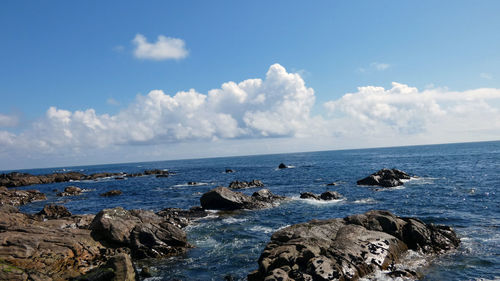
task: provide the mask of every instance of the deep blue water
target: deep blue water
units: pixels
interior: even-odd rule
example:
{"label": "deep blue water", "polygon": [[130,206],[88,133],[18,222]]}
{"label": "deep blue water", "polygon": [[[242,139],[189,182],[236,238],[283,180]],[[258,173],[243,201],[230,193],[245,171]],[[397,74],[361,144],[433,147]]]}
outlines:
{"label": "deep blue water", "polygon": [[[261,179],[273,193],[296,198],[275,208],[253,211],[244,211],[228,214],[216,214],[187,228],[189,242],[196,246],[184,256],[150,262],[159,277],[153,280],[222,280],[225,275],[230,274],[237,280],[245,280],[247,274],[257,268],[257,259],[274,231],[285,226],[310,220],[341,217],[374,209],[387,209],[401,216],[416,216],[427,222],[446,224],[455,228],[463,243],[457,251],[434,260],[419,269],[425,273],[425,280],[465,280],[500,279],[500,201],[497,192],[500,185],[500,142],[474,143],[320,152],[189,160],[121,164],[64,168],[68,170],[80,171],[88,174],[98,172],[138,172],[148,169],[167,169],[177,174],[167,178],[142,177],[119,180],[106,180],[70,183],[91,191],[76,197],[56,197],[53,189],[63,190],[69,183],[59,183],[26,187],[37,189],[47,194],[48,200],[23,206],[21,210],[28,212],[38,212],[47,202],[63,204],[74,214],[95,213],[102,209],[120,206],[129,209],[139,208],[157,211],[167,207],[188,208],[199,204],[199,198],[205,192],[219,185],[227,186],[231,181]],[[421,178],[409,180],[402,188],[377,191],[373,188],[356,186],[356,181],[384,167],[401,169]],[[297,198],[300,193],[306,191],[320,193],[327,190],[336,190],[345,196],[345,200],[322,204]],[[125,193],[119,197],[102,198],[98,194],[112,189],[120,189]],[[26,170],[36,174],[50,173],[60,169]],[[282,162],[295,167],[282,170],[275,169]],[[198,186],[186,186],[187,181],[206,183]],[[226,168],[234,169],[236,173],[224,174]],[[338,186],[325,186],[331,182],[339,182]],[[250,194],[258,189],[248,189],[243,192]]]}

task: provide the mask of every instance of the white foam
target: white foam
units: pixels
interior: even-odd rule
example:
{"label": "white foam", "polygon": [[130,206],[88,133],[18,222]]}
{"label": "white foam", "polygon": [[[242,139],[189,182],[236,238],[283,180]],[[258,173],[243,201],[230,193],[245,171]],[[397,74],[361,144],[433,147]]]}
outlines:
{"label": "white foam", "polygon": [[356,200],[352,203],[359,204],[374,204],[378,203],[375,199],[371,198],[364,198]]}
{"label": "white foam", "polygon": [[231,224],[244,222],[248,220],[249,219],[241,219],[231,217],[227,218],[226,218],[221,221],[227,224]]}
{"label": "white foam", "polygon": [[186,184],[188,183],[174,185],[171,187],[179,187],[194,186],[200,186],[209,185],[209,183],[199,182],[194,183],[196,184]]}
{"label": "white foam", "polygon": [[249,229],[254,232],[264,233],[268,234],[266,233],[272,233],[274,231],[273,228],[261,226],[254,226]]}
{"label": "white foam", "polygon": [[341,198],[342,199],[330,200],[318,200],[312,199],[306,198],[308,199],[301,198],[297,196],[293,196],[292,199],[293,200],[301,201],[312,205],[326,205],[342,203],[347,200],[345,197]]}

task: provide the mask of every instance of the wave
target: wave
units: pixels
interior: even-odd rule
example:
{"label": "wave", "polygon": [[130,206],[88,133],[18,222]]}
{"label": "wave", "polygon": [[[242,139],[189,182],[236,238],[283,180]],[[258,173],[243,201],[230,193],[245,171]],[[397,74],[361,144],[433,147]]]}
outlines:
{"label": "wave", "polygon": [[250,231],[262,233],[267,233],[265,234],[272,233],[274,232],[274,229],[270,227],[260,226],[254,226],[250,228]]}
{"label": "wave", "polygon": [[354,204],[374,204],[379,203],[376,200],[370,197],[371,198],[364,198],[353,201]]}
{"label": "wave", "polygon": [[323,200],[307,199],[301,198],[298,196],[291,196],[292,200],[294,200],[304,202],[308,204],[315,205],[326,205],[342,203],[348,199],[344,197],[340,199],[333,200],[329,200],[327,201]]}

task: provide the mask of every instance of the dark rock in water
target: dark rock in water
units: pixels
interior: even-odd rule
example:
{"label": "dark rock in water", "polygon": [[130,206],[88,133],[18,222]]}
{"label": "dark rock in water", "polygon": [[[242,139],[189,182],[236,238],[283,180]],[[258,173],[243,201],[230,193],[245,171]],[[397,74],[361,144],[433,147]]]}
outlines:
{"label": "dark rock in water", "polygon": [[146,175],[169,175],[169,172],[165,170],[155,169],[153,170],[145,170],[143,174]]}
{"label": "dark rock in water", "polygon": [[289,167],[283,163],[280,163],[278,167],[280,169],[284,169]]}
{"label": "dark rock in water", "polygon": [[159,174],[155,176],[157,177],[155,178],[165,178],[170,176],[167,174]]}
{"label": "dark rock in water", "polygon": [[147,278],[152,277],[151,271],[149,267],[145,267],[145,266],[141,268],[140,275],[143,278]]}
{"label": "dark rock in water", "polygon": [[57,193],[57,196],[63,197],[66,196],[76,196],[81,194],[82,193],[82,189],[78,187],[74,186],[69,186],[64,189],[64,192],[61,192]]}
{"label": "dark rock in water", "polygon": [[84,275],[78,277],[72,280],[77,281],[133,281],[137,280],[136,277],[136,273],[129,255],[124,253],[120,253],[110,258],[104,265],[97,268],[91,270]]}
{"label": "dark rock in water", "polygon": [[187,185],[194,186],[194,185],[198,185],[198,183],[196,182],[191,181],[187,182]]}
{"label": "dark rock in water", "polygon": [[335,182],[330,183],[326,184],[328,186],[336,186],[339,184]]}
{"label": "dark rock in water", "polygon": [[44,206],[44,207],[37,215],[44,217],[42,218],[52,219],[56,219],[66,217],[71,217],[72,214],[70,212],[65,206],[52,204],[48,204]]}
{"label": "dark rock in water", "polygon": [[238,192],[235,192],[225,187],[218,187],[211,190],[202,195],[200,199],[201,205],[204,209],[225,210],[250,209],[255,209],[271,207],[275,203],[282,200],[285,200],[285,197],[274,195],[268,190],[264,189],[256,192],[251,196]]}
{"label": "dark rock in water", "polygon": [[[373,272],[378,269],[383,270],[391,269],[394,264],[398,263],[401,256],[408,249],[420,251],[426,254],[439,254],[458,247],[460,242],[453,230],[446,226],[438,226],[431,224],[426,224],[417,219],[398,217],[386,211],[370,211],[364,214],[351,216],[341,219],[315,220],[305,223],[293,225],[275,232],[259,258],[259,269],[248,275],[248,281],[259,280],[356,280]],[[411,279],[412,274],[409,270],[408,275]],[[401,270],[393,274],[402,274]]]}
{"label": "dark rock in water", "polygon": [[103,193],[101,193],[100,196],[107,197],[121,195],[122,193],[122,191],[118,190],[113,190]]}
{"label": "dark rock in water", "polygon": [[264,185],[262,181],[253,179],[255,180],[253,180],[248,182],[246,181],[234,181],[230,183],[229,188],[234,189],[240,189],[256,187],[264,187]]}
{"label": "dark rock in water", "polygon": [[38,201],[42,201],[47,199],[45,194],[37,190],[10,190],[2,186],[0,189],[0,206],[3,205],[20,206],[31,202]]}
{"label": "dark rock in water", "polygon": [[165,257],[185,252],[186,248],[189,247],[186,238],[186,233],[182,230],[151,211],[139,210],[134,210],[128,211],[120,207],[112,209],[105,209],[99,212],[95,217],[90,226],[94,238],[98,240],[106,243],[113,247],[127,247],[131,249],[133,258],[154,258]]}
{"label": "dark rock in water", "polygon": [[320,200],[319,196],[313,193],[309,192],[304,192],[300,194],[300,198],[305,199],[311,199]]}
{"label": "dark rock in water", "polygon": [[235,171],[231,169],[227,169],[226,168],[225,173],[234,173]]}
{"label": "dark rock in water", "polygon": [[382,169],[371,175],[363,179],[357,181],[357,185],[369,185],[374,186],[391,187],[395,187],[403,184],[403,180],[407,180],[411,178],[408,174],[400,170],[396,169]]}
{"label": "dark rock in water", "polygon": [[187,210],[175,208],[167,208],[157,212],[157,215],[161,216],[167,221],[172,224],[180,228],[183,228],[187,226],[194,220],[207,216],[208,214],[203,208],[199,206],[195,206]]}
{"label": "dark rock in water", "polygon": [[326,191],[320,195],[320,199],[324,200],[325,201],[336,200],[342,198],[342,195],[340,193],[333,191]]}
{"label": "dark rock in water", "polygon": [[313,193],[309,192],[305,192],[300,194],[300,198],[305,199],[323,200],[324,201],[336,200],[342,198],[342,196],[340,193],[333,191],[327,191],[319,195],[319,196]]}
{"label": "dark rock in water", "polygon": [[126,178],[122,176],[117,176],[119,177],[115,177],[115,180],[123,180]]}

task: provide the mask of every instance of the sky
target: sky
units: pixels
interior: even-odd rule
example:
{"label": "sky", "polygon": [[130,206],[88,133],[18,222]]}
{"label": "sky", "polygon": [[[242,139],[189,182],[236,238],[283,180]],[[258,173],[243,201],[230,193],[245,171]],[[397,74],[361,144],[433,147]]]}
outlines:
{"label": "sky", "polygon": [[476,141],[500,140],[500,1],[231,1],[5,1],[0,3],[0,170],[241,155]]}

